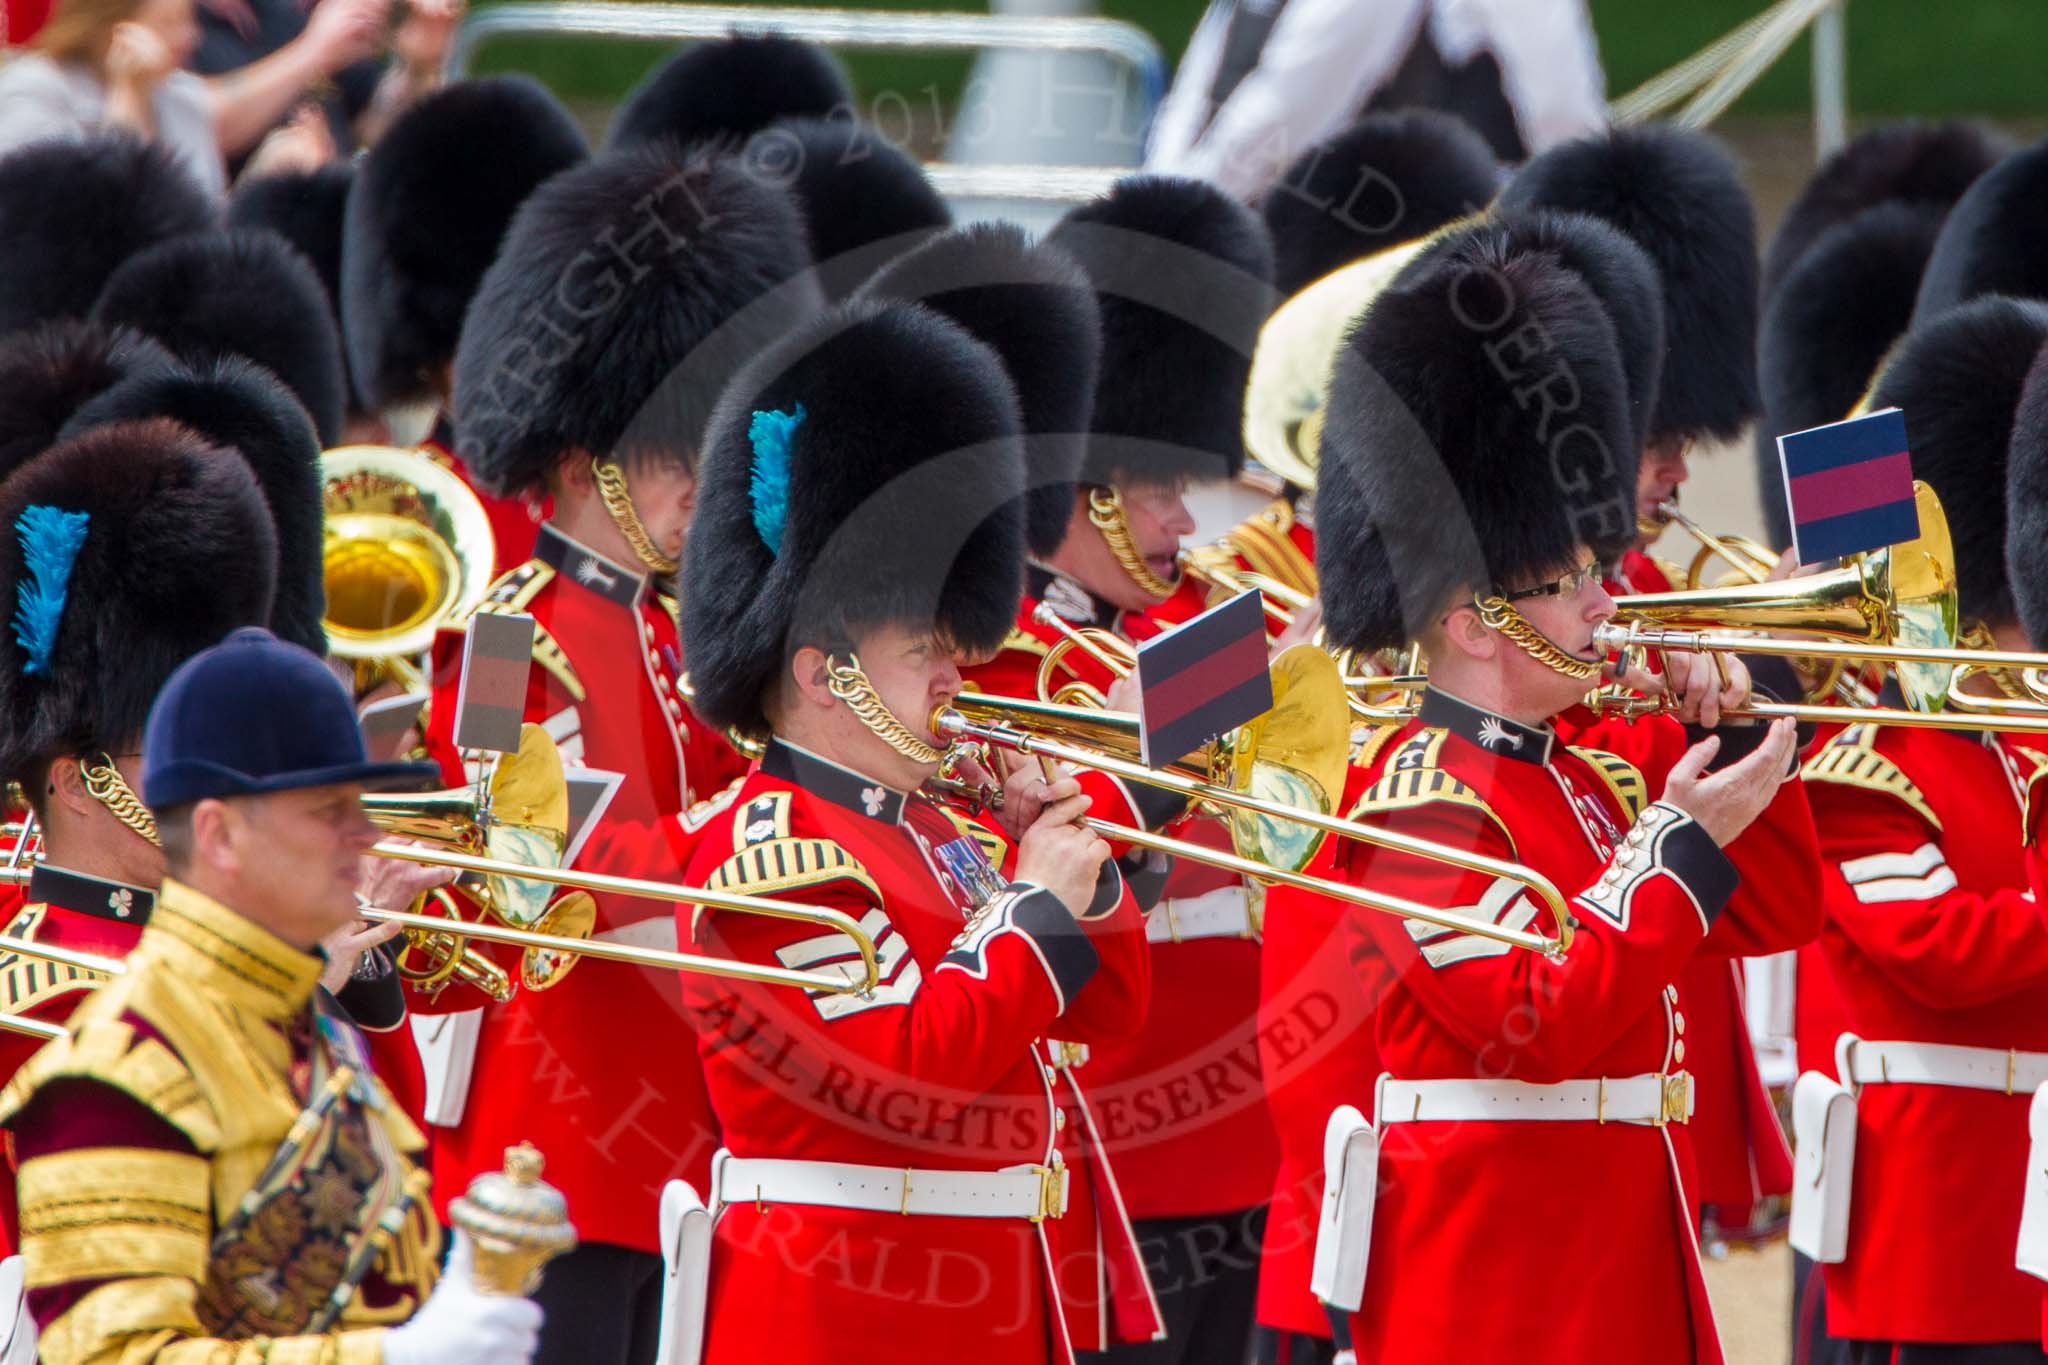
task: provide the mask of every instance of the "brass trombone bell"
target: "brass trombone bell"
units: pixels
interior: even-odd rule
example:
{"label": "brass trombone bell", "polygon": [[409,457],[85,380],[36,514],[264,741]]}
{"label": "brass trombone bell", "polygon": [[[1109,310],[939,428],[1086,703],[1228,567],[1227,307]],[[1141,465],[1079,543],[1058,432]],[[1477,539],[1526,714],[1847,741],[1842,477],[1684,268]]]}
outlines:
{"label": "brass trombone bell", "polygon": [[430,649],[437,628],[464,619],[482,601],[491,580],[496,545],[484,506],[455,474],[420,452],[385,446],[358,445],[336,448],[323,454],[325,625],[332,654],[363,662],[416,656]]}

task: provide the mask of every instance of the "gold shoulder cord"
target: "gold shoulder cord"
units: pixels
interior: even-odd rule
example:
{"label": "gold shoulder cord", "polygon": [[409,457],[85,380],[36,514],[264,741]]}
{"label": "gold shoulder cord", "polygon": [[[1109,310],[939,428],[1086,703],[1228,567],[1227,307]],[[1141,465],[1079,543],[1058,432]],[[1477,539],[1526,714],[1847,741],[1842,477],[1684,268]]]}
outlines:
{"label": "gold shoulder cord", "polygon": [[893,714],[876,692],[860,665],[857,656],[849,654],[843,664],[835,657],[827,660],[829,689],[834,697],[844,702],[864,725],[897,752],[913,762],[924,764],[939,764],[944,756],[942,752],[918,737]]}
{"label": "gold shoulder cord", "polygon": [[1538,661],[1561,675],[1576,679],[1592,679],[1602,671],[1602,662],[1579,659],[1565,652],[1530,625],[1507,599],[1496,595],[1473,600],[1483,624],[1499,633]]}
{"label": "gold shoulder cord", "polygon": [[593,458],[592,465],[596,487],[605,509],[642,565],[658,576],[671,577],[679,571],[679,561],[662,553],[649,536],[632,503],[624,473],[616,463]]}
{"label": "gold shoulder cord", "polygon": [[108,755],[101,753],[96,762],[81,762],[80,773],[88,793],[126,826],[153,845],[160,848],[161,843],[157,825],[152,815],[125,780]]}
{"label": "gold shoulder cord", "polygon": [[1096,486],[1089,491],[1089,519],[1128,576],[1153,597],[1163,600],[1172,595],[1176,585],[1153,573],[1137,550],[1119,491],[1112,487]]}

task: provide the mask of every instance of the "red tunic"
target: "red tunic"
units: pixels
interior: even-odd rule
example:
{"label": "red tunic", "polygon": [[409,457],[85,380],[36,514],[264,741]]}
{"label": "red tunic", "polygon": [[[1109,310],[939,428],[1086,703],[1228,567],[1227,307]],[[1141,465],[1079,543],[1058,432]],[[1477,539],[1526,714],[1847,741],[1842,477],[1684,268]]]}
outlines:
{"label": "red tunic", "polygon": [[[905,796],[779,741],[705,830],[688,875],[693,885],[771,895],[847,912],[875,939],[882,983],[867,1000],[686,975],[682,993],[697,1023],[707,1078],[734,1156],[845,1162],[893,1168],[984,1170],[1047,1164],[1056,1147],[1068,1164],[1068,1213],[1054,1220],[913,1216],[740,1200],[726,1205],[716,1226],[705,1354],[707,1365],[768,1359],[824,1360],[905,1348],[924,1359],[994,1364],[1059,1361],[1108,1337],[1145,1340],[1158,1328],[1136,1250],[1104,1166],[1093,1160],[1078,1093],[1047,1064],[1046,1038],[1093,1045],[1138,1028],[1150,983],[1141,920],[1119,877],[1106,875],[1094,918],[1079,924],[1045,891],[1007,882],[980,915],[946,867],[961,846],[995,848],[922,798]],[[815,968],[850,957],[844,936],[782,919],[710,912],[693,929],[704,949],[749,962]]]}
{"label": "red tunic", "polygon": [[[1253,937],[1154,942],[1152,1001],[1144,1030],[1128,1040],[1093,1048],[1085,1073],[1095,1112],[1116,1163],[1130,1213],[1138,1219],[1203,1215],[1252,1209],[1268,1201],[1278,1163],[1278,1147],[1262,1099],[1258,1034],[1260,944]],[[969,682],[990,693],[1031,695],[1044,647],[1061,637],[1031,618],[1038,601],[1050,602],[1071,623],[1101,625],[1134,640],[1149,639],[1163,628],[1158,621],[1119,613],[1077,584],[1035,567],[1011,642],[993,661],[964,671]],[[1083,786],[1097,802],[1090,813],[1124,821],[1113,805],[1132,807],[1153,828],[1180,804],[1151,789],[1084,774]],[[1177,861],[1164,893],[1166,900],[1188,899],[1242,884],[1231,875],[1188,860]],[[1105,691],[1113,679],[1095,660],[1077,649],[1066,654],[1063,674]],[[1214,820],[1189,820],[1166,830],[1177,837],[1228,849],[1227,832]]]}
{"label": "red tunic", "polygon": [[[495,550],[492,572],[501,576],[519,567],[533,555],[540,521],[523,497],[498,497],[479,488],[464,463],[456,453],[452,430],[444,421],[419,451],[456,474],[481,503],[493,533]],[[543,498],[538,505],[543,518],[550,504]]]}
{"label": "red tunic", "polygon": [[[1807,780],[1826,858],[1839,875],[1830,881],[1822,946],[1854,1032],[1861,1038],[2047,1051],[2048,932],[2026,890],[2027,874],[2018,839],[2023,785],[2042,760],[2032,753],[1988,736],[1925,729],[1849,727],[1808,763]],[[2014,1253],[2028,1152],[2028,1095],[1902,1084],[1865,1086],[1859,1097],[1854,1180],[1845,1260],[1826,1267],[1829,1330],[1838,1336],[1896,1341],[1965,1343],[2030,1340],[2041,1327],[2041,1285],[2014,1268]]]}
{"label": "red tunic", "polygon": [[[656,1213],[660,1187],[677,1176],[704,1187],[719,1135],[698,1067],[687,1063],[696,1048],[667,972],[586,961],[550,990],[526,991],[485,1010],[465,1116],[458,1128],[438,1131],[432,1152],[437,1200],[460,1193],[477,1173],[501,1168],[505,1147],[530,1139],[548,1155],[548,1178],[568,1196],[582,1240],[659,1251]],[[549,729],[567,763],[623,773],[624,779],[582,862],[606,870],[675,881],[687,843],[676,815],[736,777],[744,765],[721,737],[690,715],[675,690],[680,663],[674,618],[646,577],[587,551],[548,525],[539,533],[535,559],[499,582],[484,609],[529,612],[539,625],[524,717]],[[453,783],[464,778],[452,741],[462,636],[451,629],[437,639],[429,747]],[[600,896],[595,932],[642,945],[674,947],[672,907],[647,899]]]}
{"label": "red tunic", "polygon": [[[1380,1064],[1373,1028],[1372,1009],[1385,983],[1373,969],[1384,964],[1350,940],[1350,909],[1332,898],[1277,886],[1268,892],[1264,920],[1258,1037],[1267,1108],[1280,1153],[1261,1251],[1256,1317],[1259,1324],[1285,1331],[1329,1337],[1329,1317],[1309,1289],[1323,1179],[1323,1139],[1330,1112],[1347,1103],[1370,1115]],[[1340,810],[1348,811],[1378,776],[1383,744],[1350,769]],[[1332,876],[1340,844],[1330,839],[1305,871],[1316,876]]]}
{"label": "red tunic", "polygon": [[[1688,1021],[1676,977],[1701,950],[1724,956],[1786,948],[1812,933],[1811,897],[1771,908],[1730,901],[1738,874],[1808,891],[1814,886],[1812,830],[1800,784],[1787,783],[1763,817],[1724,855],[1686,815],[1660,803],[1637,816],[1685,745],[1676,722],[1646,721],[1643,772],[1432,691],[1357,813],[1399,831],[1523,863],[1547,875],[1569,899],[1579,929],[1566,961],[1555,965],[1536,954],[1366,911],[1353,920],[1389,976],[1375,1016],[1383,1066],[1398,1079],[1503,1078],[1537,1083],[1675,1072],[1687,1066]],[[1439,1358],[1452,1341],[1461,1365],[1526,1362],[1537,1339],[1544,1359],[1717,1363],[1722,1357],[1698,1264],[1683,1127],[1591,1122],[1382,1123],[1380,1189],[1364,1303],[1353,1323],[1360,1361],[1386,1365]],[[1550,927],[1528,895],[1487,876],[1376,849],[1339,857],[1347,881],[1518,927]],[[1572,1287],[1545,1269],[1594,1266],[1595,1282]],[[1633,823],[1641,846],[1617,853]]]}

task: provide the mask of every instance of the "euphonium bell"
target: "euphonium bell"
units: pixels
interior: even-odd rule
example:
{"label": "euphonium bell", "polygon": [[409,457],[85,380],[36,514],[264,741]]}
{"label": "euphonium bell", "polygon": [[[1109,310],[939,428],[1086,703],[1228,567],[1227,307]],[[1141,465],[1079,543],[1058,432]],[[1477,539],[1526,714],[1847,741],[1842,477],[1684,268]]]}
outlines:
{"label": "euphonium bell", "polygon": [[[361,803],[372,823],[395,834],[536,869],[558,869],[567,847],[569,815],[567,787],[559,752],[542,726],[523,724],[519,751],[499,757],[486,790],[467,787],[425,793],[365,794]],[[586,894],[574,893],[551,903],[554,887],[544,881],[496,875],[430,893],[427,906],[456,921],[488,916],[513,927],[573,937],[585,937],[594,926],[594,905]],[[475,949],[466,949],[453,961],[454,935],[410,934],[399,967],[418,985],[430,988],[454,976],[500,999],[510,994],[505,972]],[[521,979],[528,989],[544,989],[560,982],[575,960],[528,949],[521,961]],[[466,902],[475,914],[462,914]]]}
{"label": "euphonium bell", "polygon": [[331,654],[356,662],[358,694],[395,672],[409,687],[420,685],[410,660],[428,650],[438,627],[462,620],[482,601],[490,582],[495,552],[494,538],[483,505],[455,474],[420,453],[391,447],[360,445],[332,449],[323,455],[325,626]]}

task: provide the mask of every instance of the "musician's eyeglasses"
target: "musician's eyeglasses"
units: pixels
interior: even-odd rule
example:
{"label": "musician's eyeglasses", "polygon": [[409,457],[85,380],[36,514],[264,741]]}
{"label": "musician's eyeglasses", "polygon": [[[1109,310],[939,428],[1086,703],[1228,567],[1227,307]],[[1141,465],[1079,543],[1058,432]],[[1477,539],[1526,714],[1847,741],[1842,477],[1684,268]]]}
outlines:
{"label": "musician's eyeglasses", "polygon": [[1499,592],[1500,597],[1511,602],[1541,597],[1574,597],[1590,584],[1599,581],[1602,576],[1602,565],[1595,559],[1561,575],[1557,579],[1531,587]]}

